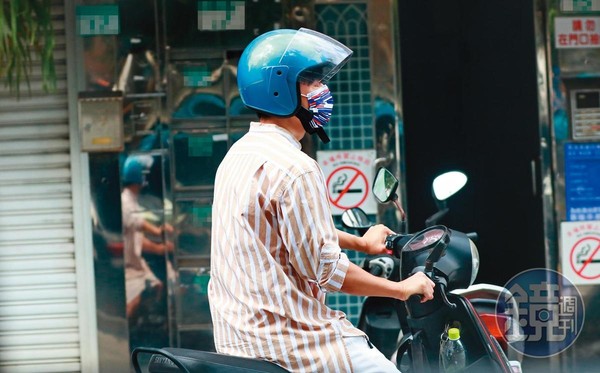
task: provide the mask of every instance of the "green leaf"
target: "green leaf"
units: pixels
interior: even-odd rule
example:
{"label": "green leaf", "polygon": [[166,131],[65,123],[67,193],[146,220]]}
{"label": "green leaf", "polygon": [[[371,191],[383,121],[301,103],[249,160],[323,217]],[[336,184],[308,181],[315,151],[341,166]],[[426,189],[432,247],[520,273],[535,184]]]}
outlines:
{"label": "green leaf", "polygon": [[47,93],[56,90],[56,76],[53,53],[55,46],[55,37],[52,23],[51,6],[51,0],[0,0],[0,78],[9,89],[19,97],[22,82],[26,82],[29,92],[31,93],[30,83],[33,61],[39,58],[43,88]]}

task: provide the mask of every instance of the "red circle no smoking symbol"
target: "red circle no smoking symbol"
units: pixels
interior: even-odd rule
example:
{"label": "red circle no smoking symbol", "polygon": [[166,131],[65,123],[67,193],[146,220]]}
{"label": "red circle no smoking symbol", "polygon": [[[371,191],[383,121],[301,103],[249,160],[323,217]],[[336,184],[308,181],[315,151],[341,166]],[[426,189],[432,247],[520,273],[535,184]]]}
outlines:
{"label": "red circle no smoking symbol", "polygon": [[577,275],[585,279],[589,279],[590,280],[600,278],[600,238],[594,237],[584,237],[577,241],[571,250],[570,259],[570,263],[572,268]]}
{"label": "red circle no smoking symbol", "polygon": [[344,166],[336,169],[331,173],[327,180],[327,184],[329,191],[329,197],[332,204],[341,209],[347,209],[360,206],[366,200],[369,190],[369,186],[367,178],[363,172],[357,168],[350,166]]}

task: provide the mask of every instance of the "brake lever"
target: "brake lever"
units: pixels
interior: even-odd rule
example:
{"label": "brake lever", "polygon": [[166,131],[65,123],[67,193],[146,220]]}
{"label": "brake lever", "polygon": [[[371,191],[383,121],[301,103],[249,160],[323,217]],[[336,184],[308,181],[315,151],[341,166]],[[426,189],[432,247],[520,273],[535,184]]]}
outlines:
{"label": "brake lever", "polygon": [[454,303],[450,302],[446,294],[446,290],[447,286],[446,282],[444,280],[440,280],[440,278],[436,276],[436,281],[434,280],[439,286],[441,297],[445,305],[454,310],[458,306]]}

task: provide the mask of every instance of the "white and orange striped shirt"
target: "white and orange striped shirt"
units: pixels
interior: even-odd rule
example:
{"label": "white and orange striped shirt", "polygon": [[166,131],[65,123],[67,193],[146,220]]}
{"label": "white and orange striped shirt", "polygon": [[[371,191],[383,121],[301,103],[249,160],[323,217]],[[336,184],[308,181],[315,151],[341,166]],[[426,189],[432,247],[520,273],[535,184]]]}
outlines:
{"label": "white and orange striped shirt", "polygon": [[231,147],[217,171],[212,217],[211,278],[209,285],[209,296],[216,349],[221,353],[270,360],[291,371],[306,372],[351,372],[352,368],[342,336],[360,336],[365,334],[350,323],[343,312],[330,309],[325,304],[325,293],[340,291],[350,262],[339,246],[337,232],[332,218],[323,175],[317,162],[301,151],[299,142],[287,131],[279,126],[253,122],[248,133]]}

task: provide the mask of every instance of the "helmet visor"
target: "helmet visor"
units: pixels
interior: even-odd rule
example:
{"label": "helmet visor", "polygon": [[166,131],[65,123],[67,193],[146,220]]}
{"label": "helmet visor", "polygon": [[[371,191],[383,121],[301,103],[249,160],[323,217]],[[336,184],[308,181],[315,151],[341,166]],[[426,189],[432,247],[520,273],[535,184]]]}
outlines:
{"label": "helmet visor", "polygon": [[299,78],[311,81],[317,80],[326,82],[334,76],[348,60],[353,51],[338,41],[326,35],[310,29],[301,28],[295,34],[281,57],[280,64],[285,65],[290,61],[301,59],[305,59],[304,64],[305,68],[300,73]]}

